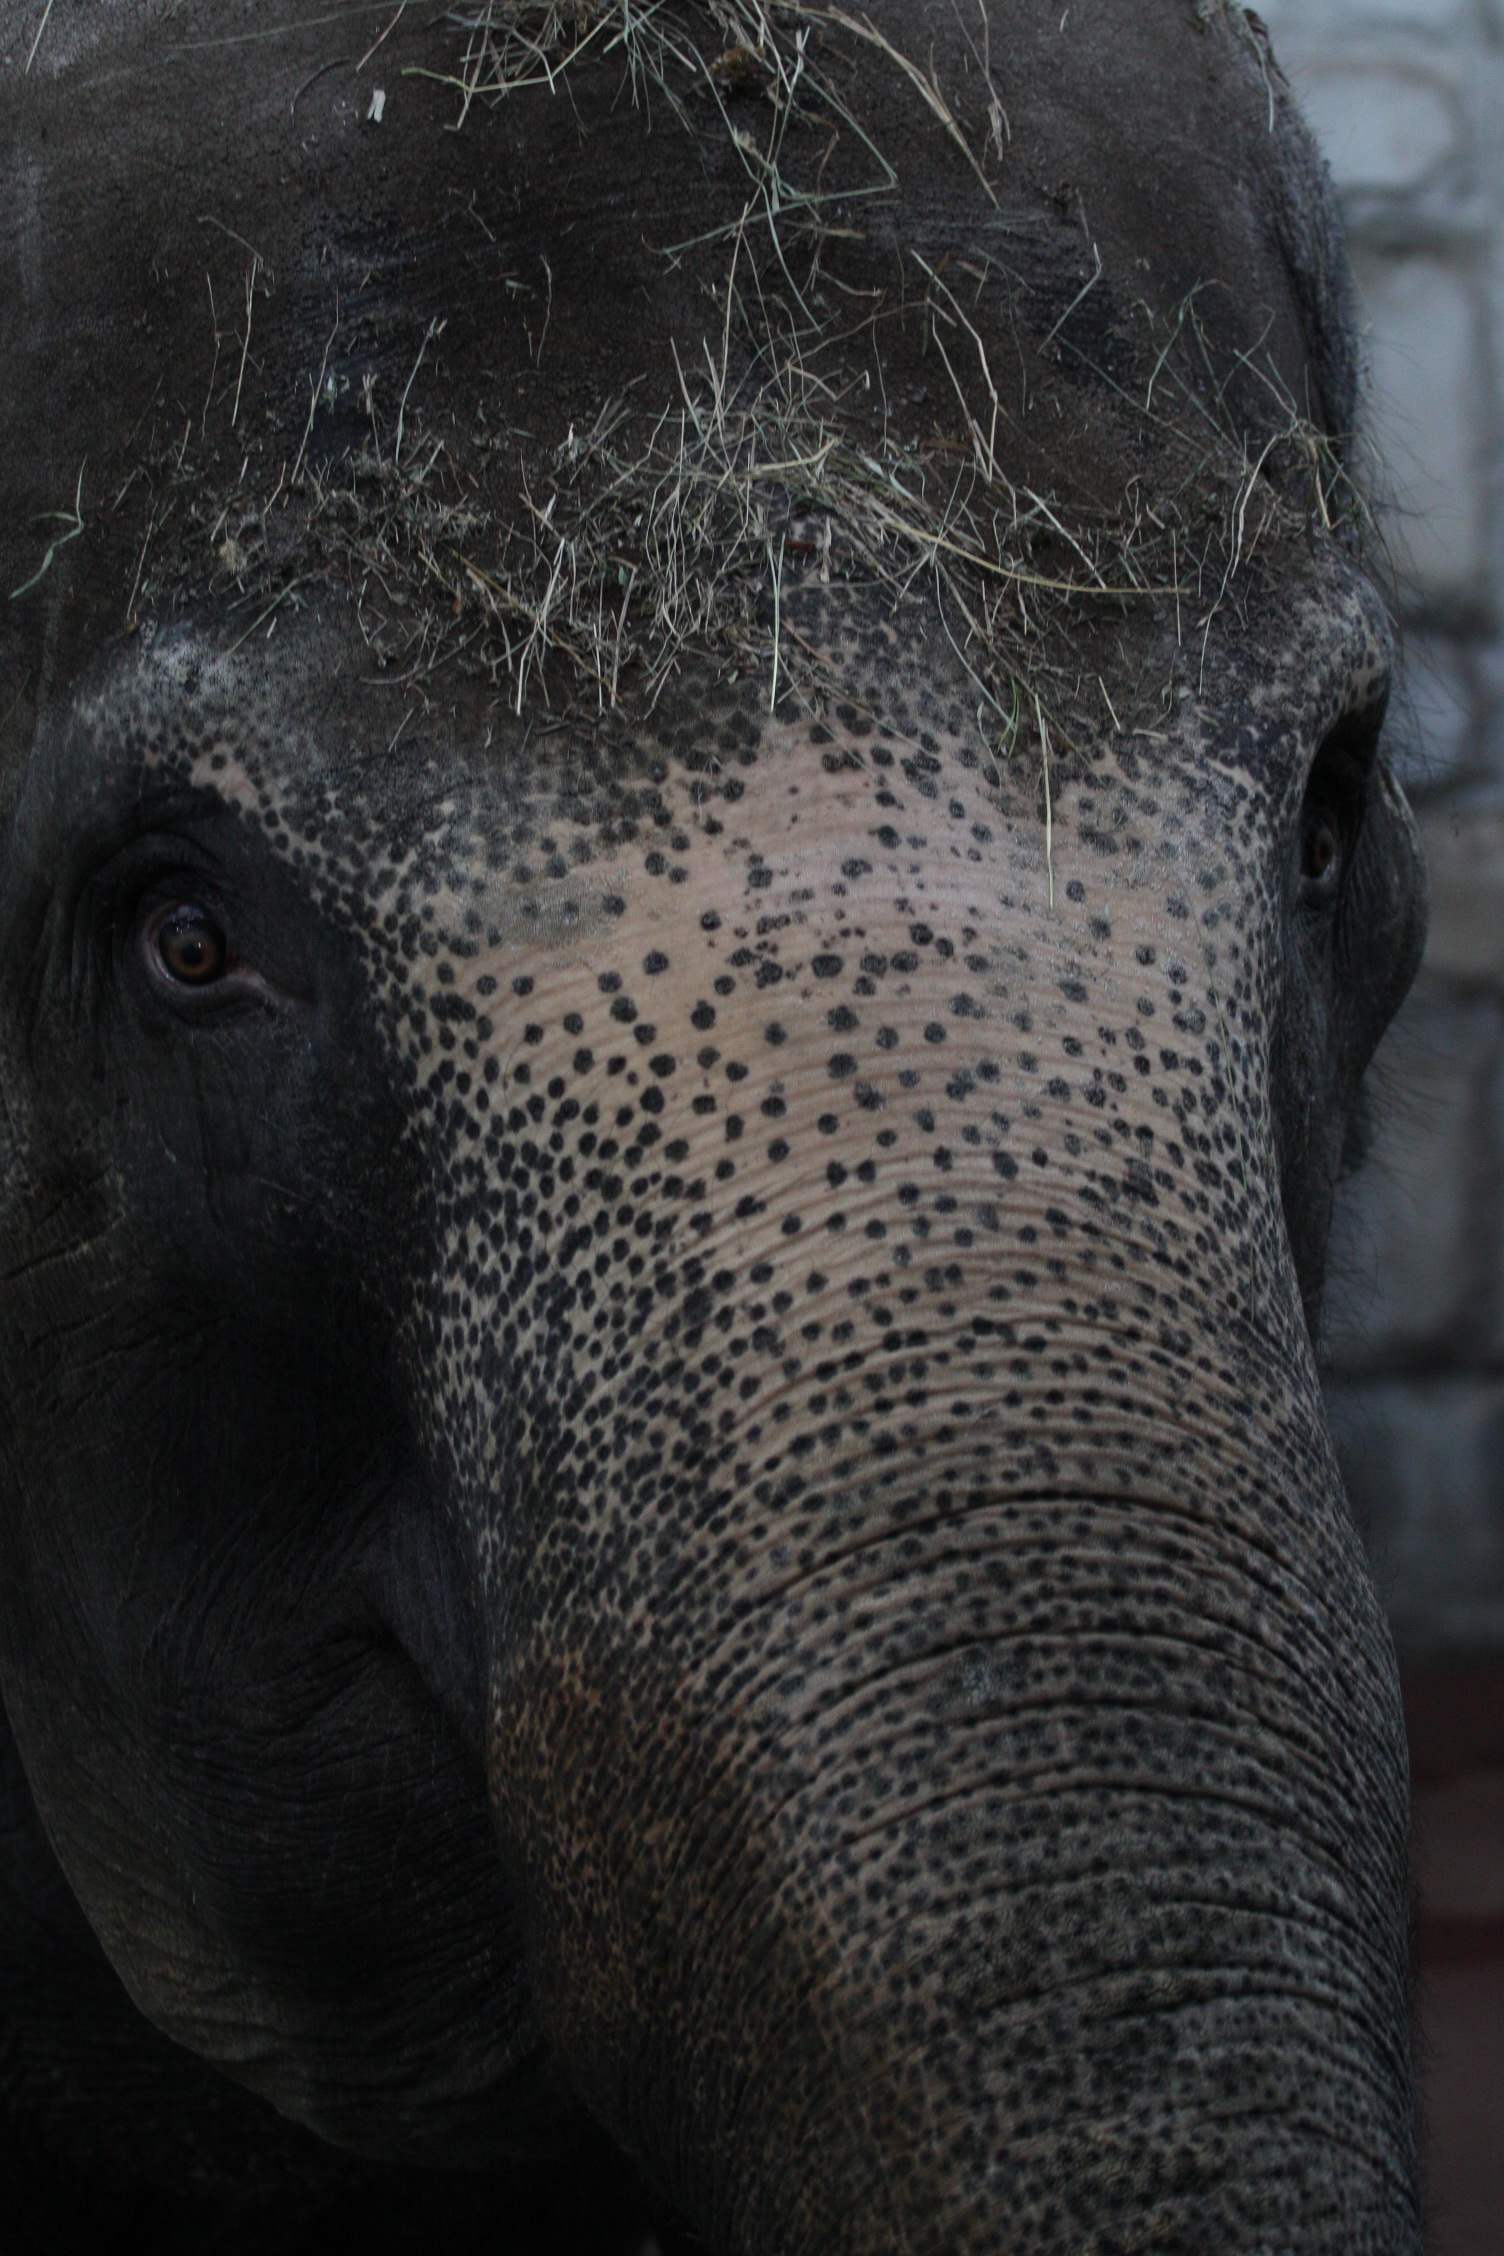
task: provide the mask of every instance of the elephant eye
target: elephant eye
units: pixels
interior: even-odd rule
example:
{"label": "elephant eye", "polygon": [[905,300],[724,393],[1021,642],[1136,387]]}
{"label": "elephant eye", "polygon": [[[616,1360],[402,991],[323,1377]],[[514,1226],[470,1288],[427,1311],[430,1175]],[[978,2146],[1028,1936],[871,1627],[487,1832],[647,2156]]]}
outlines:
{"label": "elephant eye", "polygon": [[1324,898],[1334,891],[1340,882],[1344,859],[1344,845],[1341,825],[1333,815],[1319,812],[1308,816],[1303,826],[1302,847],[1302,876],[1309,898]]}
{"label": "elephant eye", "polygon": [[232,967],[232,953],[226,933],[208,911],[196,903],[184,902],[172,905],[154,916],[148,928],[147,940],[154,967],[177,985],[202,988],[221,980]]}
{"label": "elephant eye", "polygon": [[1382,704],[1338,724],[1323,742],[1312,765],[1300,817],[1299,868],[1301,894],[1308,907],[1326,911],[1340,899],[1358,840],[1383,718]]}

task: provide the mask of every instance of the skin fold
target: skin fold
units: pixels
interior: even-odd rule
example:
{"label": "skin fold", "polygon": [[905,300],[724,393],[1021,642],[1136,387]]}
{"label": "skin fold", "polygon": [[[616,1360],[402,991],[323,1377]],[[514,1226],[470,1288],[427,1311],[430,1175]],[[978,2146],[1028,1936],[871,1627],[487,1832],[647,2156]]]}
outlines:
{"label": "skin fold", "polygon": [[[1327,1439],[1313,1360],[1330,1209],[1368,1061],[1419,960],[1425,885],[1383,732],[1394,644],[1349,480],[1358,407],[1348,282],[1324,178],[1253,18],[1191,4],[741,10],[676,0],[634,47],[609,11],[490,10],[492,44],[444,17],[195,6],[103,13],[61,0],[27,71],[18,10],[0,11],[1,229],[0,524],[0,1680],[8,1724],[0,2107],[37,2180],[38,2244],[78,2200],[155,2200],[159,2243],[203,2217],[317,2217],[625,2251],[646,2226],[725,2256],[1114,2249],[1416,2252],[1422,2237],[1409,2050],[1406,1761],[1393,1654]],[[518,25],[551,66],[493,85]]]}

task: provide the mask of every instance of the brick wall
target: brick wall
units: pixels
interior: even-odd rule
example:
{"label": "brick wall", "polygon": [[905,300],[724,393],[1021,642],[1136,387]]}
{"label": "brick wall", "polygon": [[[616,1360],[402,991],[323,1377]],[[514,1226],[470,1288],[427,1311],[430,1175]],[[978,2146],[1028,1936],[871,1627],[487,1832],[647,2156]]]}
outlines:
{"label": "brick wall", "polygon": [[1433,884],[1433,932],[1420,985],[1387,1046],[1378,1078],[1381,1128],[1371,1166],[1346,1195],[1335,1244],[1329,1399],[1351,1495],[1369,1541],[1403,1655],[1415,1794],[1415,1859],[1419,1890],[1418,2040],[1430,2198],[1429,2256],[1493,2256],[1504,2247],[1504,0],[1260,0],[1278,51],[1328,154],[1345,207],[1367,319],[1379,442],[1388,463],[1410,667],[1407,781],[1422,821]]}

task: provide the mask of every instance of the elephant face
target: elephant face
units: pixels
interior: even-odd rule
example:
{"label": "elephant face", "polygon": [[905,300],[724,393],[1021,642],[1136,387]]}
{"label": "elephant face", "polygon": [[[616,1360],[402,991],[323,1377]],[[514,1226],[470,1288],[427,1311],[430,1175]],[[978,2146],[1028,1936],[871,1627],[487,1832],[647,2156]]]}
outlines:
{"label": "elephant face", "polygon": [[[1327,1445],[1311,1355],[1330,1202],[1367,1061],[1417,959],[1423,887],[1382,731],[1392,647],[1336,474],[1351,398],[1340,260],[1311,154],[1241,12],[1023,8],[1006,71],[955,14],[739,12],[683,4],[646,32],[610,8],[391,30],[389,116],[314,22],[267,38],[195,16],[102,31],[70,17],[15,136],[34,234],[12,241],[33,324],[2,347],[5,398],[49,407],[37,461],[6,410],[19,499],[4,540],[14,777],[0,880],[3,1686],[21,1761],[67,1881],[143,2014],[180,2044],[354,2152],[520,2168],[592,2116],[727,2256],[772,2249],[1418,2245],[1405,2021],[1405,1775],[1391,1652]],[[70,445],[111,473],[106,514],[30,512]],[[194,266],[209,235],[244,279],[230,319]],[[138,311],[145,333],[102,398],[95,351]]]}

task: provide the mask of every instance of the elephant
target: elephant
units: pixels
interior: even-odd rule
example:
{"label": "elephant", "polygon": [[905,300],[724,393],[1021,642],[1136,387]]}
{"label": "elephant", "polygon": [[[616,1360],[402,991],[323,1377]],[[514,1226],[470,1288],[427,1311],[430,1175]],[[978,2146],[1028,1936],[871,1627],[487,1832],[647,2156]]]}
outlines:
{"label": "elephant", "polygon": [[605,2251],[646,2227],[721,2256],[1420,2249],[1423,2223],[1410,2049],[1408,1778],[1394,1654],[1325,1430],[1315,1356],[1332,1198],[1360,1140],[1363,1075],[1422,948],[1426,886],[1385,720],[1397,645],[1364,474],[1357,320],[1331,187],[1257,18],[1222,0],[479,0],[459,9],[61,0],[0,10],[5,325],[0,336],[0,1683],[10,1740],[3,2102],[13,2145],[62,2157],[38,2199],[50,2245],[77,2179],[379,2217],[393,2185],[435,2231],[463,2192],[493,2246],[530,2186],[596,2185],[567,2237]]}

